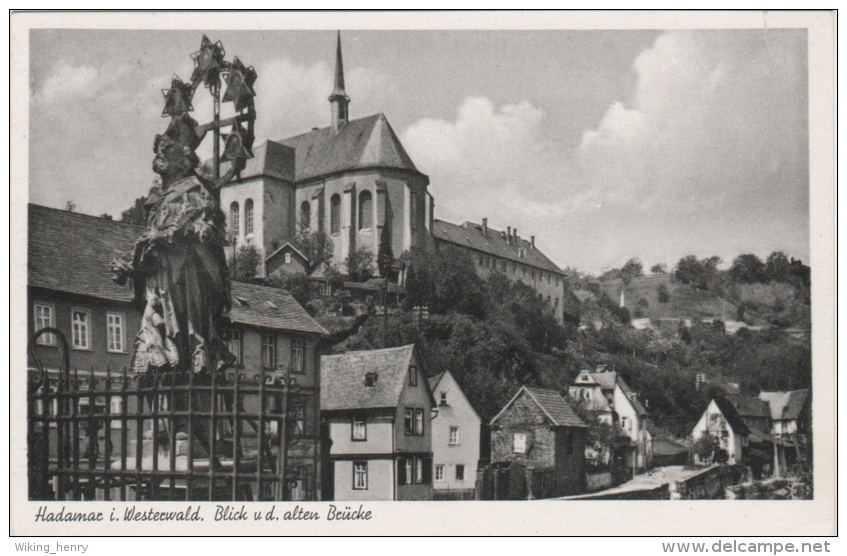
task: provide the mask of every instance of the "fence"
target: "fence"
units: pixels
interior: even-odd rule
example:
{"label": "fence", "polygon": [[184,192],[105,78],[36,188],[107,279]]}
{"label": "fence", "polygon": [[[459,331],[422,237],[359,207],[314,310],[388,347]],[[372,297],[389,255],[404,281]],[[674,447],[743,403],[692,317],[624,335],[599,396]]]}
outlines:
{"label": "fence", "polygon": [[[109,371],[69,371],[67,341],[58,329],[43,329],[37,334],[53,333],[64,347],[63,367],[54,373],[44,369],[32,347],[30,352],[38,368],[28,373],[28,477],[31,500],[264,500],[315,499],[318,451],[316,436],[307,436],[302,399],[315,399],[315,390],[300,388],[285,373],[214,373],[199,374],[166,372],[140,375]],[[298,465],[291,465],[292,454],[296,454]]]}

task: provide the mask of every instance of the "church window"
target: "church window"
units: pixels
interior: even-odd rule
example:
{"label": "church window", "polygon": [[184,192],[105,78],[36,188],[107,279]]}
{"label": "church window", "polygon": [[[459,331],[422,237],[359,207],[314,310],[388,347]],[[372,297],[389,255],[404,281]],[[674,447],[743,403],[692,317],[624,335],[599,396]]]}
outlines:
{"label": "church window", "polygon": [[245,203],[245,235],[250,235],[254,233],[254,204],[252,199],[247,199]]}
{"label": "church window", "polygon": [[311,210],[310,205],[308,201],[304,201],[301,205],[300,216],[301,226],[304,231],[310,228],[310,220]]}
{"label": "church window", "polygon": [[240,208],[238,202],[232,202],[230,210],[230,218],[231,232],[234,237],[239,237],[239,226]]}
{"label": "church window", "polygon": [[332,234],[340,233],[340,216],[341,202],[340,195],[336,194],[332,196],[330,204],[331,205],[330,209],[331,215],[330,230]]}
{"label": "church window", "polygon": [[359,229],[368,229],[372,227],[373,213],[373,209],[372,196],[370,191],[363,191],[359,196],[359,214],[360,222]]}

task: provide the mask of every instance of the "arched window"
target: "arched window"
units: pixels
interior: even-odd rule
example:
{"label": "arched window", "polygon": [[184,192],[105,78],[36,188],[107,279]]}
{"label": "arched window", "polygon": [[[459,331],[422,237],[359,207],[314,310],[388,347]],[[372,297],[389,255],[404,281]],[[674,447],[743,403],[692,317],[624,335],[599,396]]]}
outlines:
{"label": "arched window", "polygon": [[308,201],[305,201],[301,204],[300,215],[301,228],[305,230],[310,228],[310,218],[311,212],[310,205]]}
{"label": "arched window", "polygon": [[373,209],[372,196],[370,191],[363,191],[359,196],[359,218],[360,222],[359,229],[367,229],[372,227],[373,213]]}
{"label": "arched window", "polygon": [[231,233],[234,238],[238,238],[240,231],[239,225],[240,211],[239,204],[236,202],[232,202],[230,209],[230,227]]}
{"label": "arched window", "polygon": [[332,234],[340,233],[340,218],[341,200],[340,195],[336,194],[331,197],[330,206],[331,204],[331,215],[330,230]]}
{"label": "arched window", "polygon": [[247,199],[245,203],[245,235],[249,235],[254,233],[254,204],[252,199]]}

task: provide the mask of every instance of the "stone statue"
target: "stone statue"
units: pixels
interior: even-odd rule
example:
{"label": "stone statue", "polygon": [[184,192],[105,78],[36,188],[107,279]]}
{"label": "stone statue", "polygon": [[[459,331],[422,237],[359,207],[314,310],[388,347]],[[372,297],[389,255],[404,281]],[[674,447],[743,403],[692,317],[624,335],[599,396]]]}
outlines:
{"label": "stone statue", "polygon": [[223,248],[225,243],[225,217],[220,208],[214,183],[195,172],[200,161],[194,151],[202,139],[196,122],[186,114],[173,119],[164,135],[157,135],[155,140],[153,170],[161,176],[161,185],[153,188],[146,202],[147,229],[136,243],[129,259],[114,258],[112,265],[113,278],[122,285],[130,277],[134,282],[136,302],[145,306],[140,330],[136,338],[131,363],[132,370],[137,373],[172,371],[199,373],[222,369],[234,360],[221,339],[222,314],[230,308],[230,285],[226,260]]}

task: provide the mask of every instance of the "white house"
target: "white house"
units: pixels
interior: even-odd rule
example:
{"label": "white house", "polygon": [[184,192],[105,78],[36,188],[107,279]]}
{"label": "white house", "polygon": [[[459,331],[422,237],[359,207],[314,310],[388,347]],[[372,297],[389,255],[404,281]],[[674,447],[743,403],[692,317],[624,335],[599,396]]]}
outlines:
{"label": "white house", "polygon": [[738,413],[730,402],[721,398],[716,398],[711,400],[703,414],[693,429],[691,435],[692,441],[696,443],[706,432],[718,440],[721,449],[725,450],[728,455],[728,463],[734,464],[742,461],[743,456],[742,451],[748,441],[749,430]]}
{"label": "white house", "polygon": [[446,371],[429,379],[429,383],[437,405],[437,415],[432,422],[432,443],[434,471],[433,476],[433,486],[438,497],[439,491],[454,491],[457,497],[471,495],[475,487],[478,462],[480,456],[481,420],[450,372]]}

